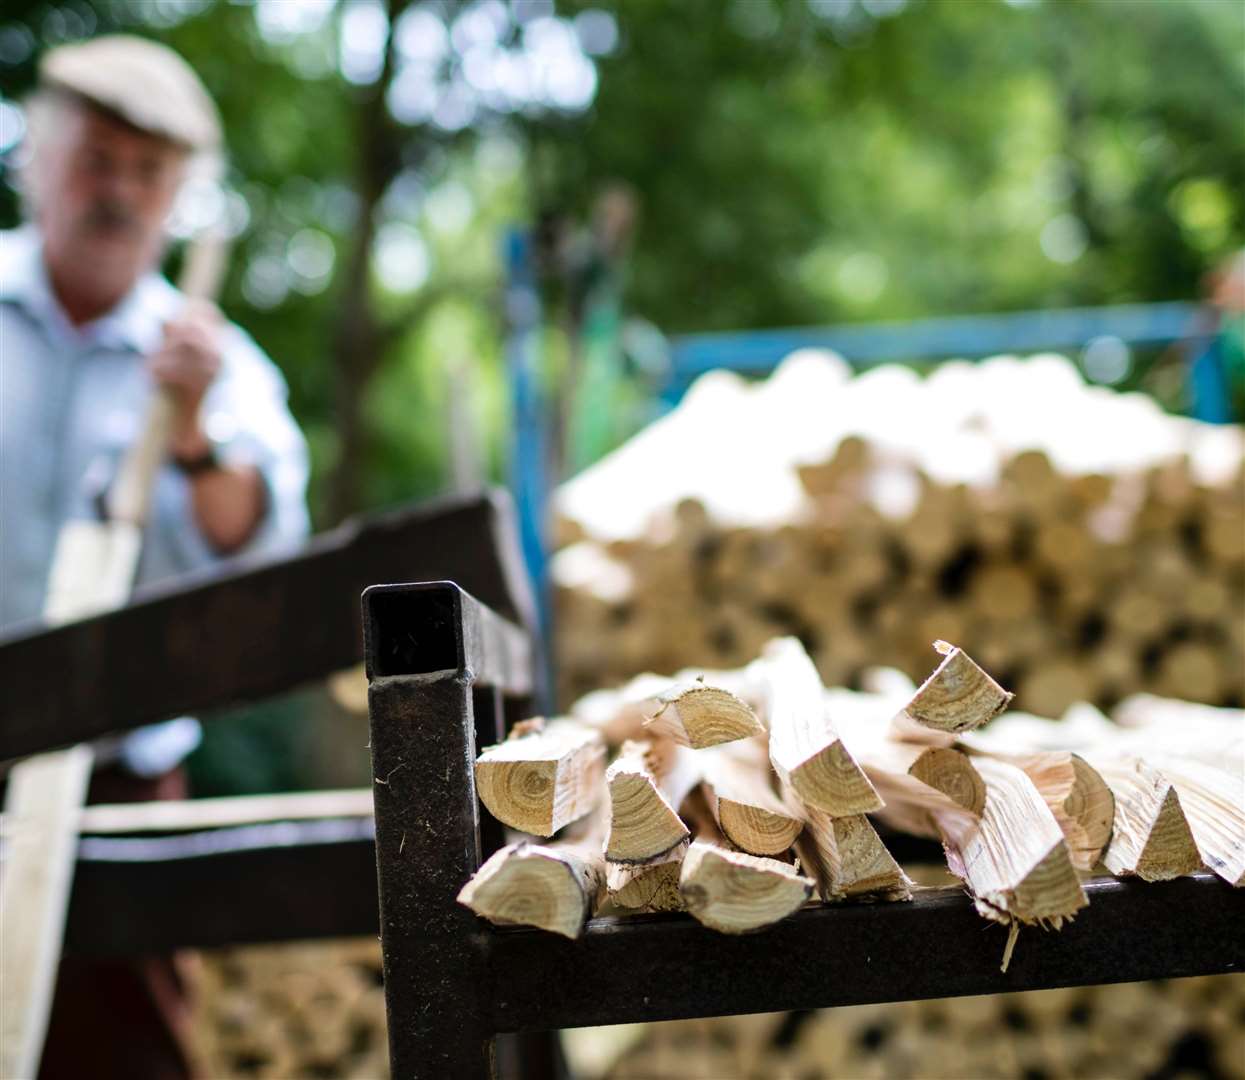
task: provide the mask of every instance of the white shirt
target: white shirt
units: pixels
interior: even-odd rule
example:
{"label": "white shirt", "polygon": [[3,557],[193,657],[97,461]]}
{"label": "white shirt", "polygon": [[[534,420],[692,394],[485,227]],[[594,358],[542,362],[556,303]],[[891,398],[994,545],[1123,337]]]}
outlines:
{"label": "white shirt", "polygon": [[[180,312],[184,297],[155,272],[144,276],[111,312],[77,329],[66,318],[50,288],[37,231],[26,227],[0,234],[0,627],[41,617],[55,539],[65,521],[96,518],[95,498],[112,480],[123,453],[137,435],[154,388],[144,359],[159,347],[165,322]],[[309,467],[306,445],[286,406],[287,388],[278,370],[240,328],[227,323],[222,332],[222,365],[203,402],[204,426],[225,463],[256,465],[268,489],[265,516],[241,552],[270,552],[298,546],[310,528],[304,499]],[[145,584],[211,565],[221,558],[202,535],[193,516],[190,480],[170,463],[159,471],[135,583]],[[137,751],[144,740],[131,737],[126,743]]]}

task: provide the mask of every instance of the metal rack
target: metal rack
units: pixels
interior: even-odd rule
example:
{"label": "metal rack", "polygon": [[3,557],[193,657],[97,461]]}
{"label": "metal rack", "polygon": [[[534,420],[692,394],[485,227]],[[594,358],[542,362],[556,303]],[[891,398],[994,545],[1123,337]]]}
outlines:
{"label": "metal rack", "polygon": [[[1221,973],[1245,970],[1245,895],[1206,873],[1159,885],[1105,878],[1086,883],[1091,905],[1059,933],[1024,930],[1006,974],[999,970],[1006,932],[982,921],[968,896],[956,888],[920,889],[911,903],[814,905],[761,932],[734,938],[711,932],[683,914],[592,919],[577,942],[528,928],[494,928],[455,902],[460,887],[500,843],[500,829],[476,799],[473,766],[477,746],[500,739],[505,721],[522,713],[531,690],[531,640],[451,582],[377,586],[364,592],[363,607],[373,762],[377,860],[391,1060],[395,1078],[475,1078],[496,1075],[495,1036],[581,1026],[823,1007]],[[544,1075],[548,1060],[509,1066],[524,1075]]]}
{"label": "metal rack", "polygon": [[[444,499],[347,522],[286,558],[240,559],[174,586],[150,588],[122,609],[49,629],[37,624],[0,634],[0,762],[191,712],[264,699],[349,667],[363,658],[363,634],[358,618],[358,596],[371,581],[449,575],[465,580],[517,623],[531,625],[534,608],[521,563],[509,500],[501,491]],[[304,821],[268,821],[229,827],[131,836],[80,837],[65,931],[65,951],[81,954],[125,955],[179,948],[376,934],[377,910],[373,829],[370,817],[336,816]]]}

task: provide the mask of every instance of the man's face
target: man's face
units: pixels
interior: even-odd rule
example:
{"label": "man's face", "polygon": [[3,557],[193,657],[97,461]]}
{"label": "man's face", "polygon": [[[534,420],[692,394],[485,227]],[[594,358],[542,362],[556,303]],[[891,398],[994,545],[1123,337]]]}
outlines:
{"label": "man's face", "polygon": [[164,239],[164,224],[184,173],[186,152],[172,142],[135,129],[87,105],[66,105],[60,131],[51,133],[40,164],[37,216],[44,239],[46,256],[54,276],[71,277],[84,286],[120,296],[159,259]]}

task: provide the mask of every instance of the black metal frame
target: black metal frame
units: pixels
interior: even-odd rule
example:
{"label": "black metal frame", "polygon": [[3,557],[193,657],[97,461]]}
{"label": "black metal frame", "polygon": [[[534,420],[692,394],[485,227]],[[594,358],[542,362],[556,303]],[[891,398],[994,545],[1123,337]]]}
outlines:
{"label": "black metal frame", "polygon": [[711,932],[683,914],[592,919],[577,942],[529,929],[492,927],[456,902],[457,892],[496,845],[496,827],[476,799],[473,768],[477,745],[499,738],[502,706],[520,710],[531,685],[522,678],[523,635],[449,582],[369,588],[363,598],[374,772],[378,875],[391,1059],[394,1078],[486,1077],[494,1074],[494,1037],[500,1033],[1013,991],[1230,972],[1245,970],[1245,894],[1204,873],[1160,885],[1100,878],[1086,885],[1092,904],[1059,933],[1023,930],[1006,974],[999,971],[1006,932],[983,921],[966,895],[956,888],[921,889],[911,903],[849,903],[811,907],[759,933],[734,938]]}
{"label": "black metal frame", "polygon": [[[502,491],[439,500],[348,522],[286,559],[238,560],[174,586],[149,589],[126,608],[55,628],[30,627],[0,635],[0,760],[15,758],[195,710],[260,699],[346,668],[364,658],[358,596],[371,582],[446,575],[467,581],[512,621],[533,626],[534,606],[520,556],[509,497]],[[372,820],[340,818],[263,824],[153,837],[82,837],[64,937],[66,952],[101,955],[134,954],[168,949],[376,934],[378,923]]]}
{"label": "black metal frame", "polygon": [[357,599],[374,582],[449,577],[461,581],[509,619],[533,628],[535,607],[521,560],[510,501],[502,490],[446,499],[347,522],[285,558],[237,559],[213,570],[143,590],[124,608],[50,629],[37,622],[0,634],[0,762],[191,712],[256,700],[283,692],[358,663],[363,654]]}

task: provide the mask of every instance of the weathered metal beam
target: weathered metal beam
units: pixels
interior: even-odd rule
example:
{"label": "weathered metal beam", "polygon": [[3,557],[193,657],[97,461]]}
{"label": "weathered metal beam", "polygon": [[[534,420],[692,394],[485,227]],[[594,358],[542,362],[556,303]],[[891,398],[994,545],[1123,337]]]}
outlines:
{"label": "weathered metal beam", "polygon": [[1245,971],[1245,892],[1234,890],[1207,872],[1187,878],[1155,884],[1106,878],[1086,883],[1091,905],[1059,932],[1022,929],[1007,973],[999,971],[1007,932],[984,922],[961,889],[923,889],[910,903],[846,904],[811,907],[757,934],[734,937],[713,933],[683,914],[592,920],[578,942],[531,930],[495,930],[485,939],[482,966],[491,980],[478,991],[489,1004],[490,1027],[507,1032],[874,1003]]}
{"label": "weathered metal beam", "polygon": [[493,1072],[495,1045],[486,1018],[489,1005],[478,990],[487,975],[478,963],[488,931],[455,899],[460,888],[482,863],[481,812],[476,794],[473,768],[478,738],[496,739],[503,710],[499,696],[479,693],[488,686],[516,698],[531,688],[522,675],[523,632],[504,622],[451,583],[438,583],[368,588],[362,602],[369,690],[380,913],[391,1066],[395,1077],[487,1077]]}
{"label": "weathered metal beam", "polygon": [[533,626],[533,605],[519,555],[508,497],[497,493],[443,500],[348,523],[314,539],[302,550],[287,559],[235,560],[217,571],[188,578],[175,586],[144,589],[123,609],[48,630],[36,625],[0,636],[0,685],[5,689],[0,718],[0,761],[186,713],[264,698],[348,667],[363,658],[358,602],[364,588],[378,581],[453,579],[519,625]]}
{"label": "weathered metal beam", "polygon": [[378,927],[373,826],[370,817],[273,823],[157,837],[81,837],[65,934],[66,952],[99,955],[132,955],[184,948],[355,936],[375,936]]}

